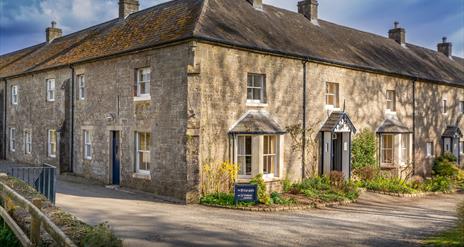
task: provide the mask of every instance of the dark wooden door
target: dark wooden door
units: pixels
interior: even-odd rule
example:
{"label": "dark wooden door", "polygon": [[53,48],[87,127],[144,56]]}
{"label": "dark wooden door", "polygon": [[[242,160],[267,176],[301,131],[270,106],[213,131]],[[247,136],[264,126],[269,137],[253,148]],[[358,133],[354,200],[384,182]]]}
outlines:
{"label": "dark wooden door", "polygon": [[333,168],[331,168],[335,171],[342,171],[342,160],[343,148],[342,133],[336,133],[332,135],[336,136],[336,139],[333,139]]}

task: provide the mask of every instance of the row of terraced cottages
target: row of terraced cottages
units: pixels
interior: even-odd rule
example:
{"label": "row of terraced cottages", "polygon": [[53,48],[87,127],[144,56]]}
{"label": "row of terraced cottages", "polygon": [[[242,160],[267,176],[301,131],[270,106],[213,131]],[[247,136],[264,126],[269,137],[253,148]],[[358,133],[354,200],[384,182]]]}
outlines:
{"label": "row of terraced cottages", "polygon": [[[462,117],[464,110],[464,59],[452,55],[452,44],[443,39],[435,51],[407,43],[405,30],[396,23],[388,38],[360,31],[317,19],[317,0],[303,0],[298,5],[298,13],[263,4],[258,0],[176,0],[138,11],[138,0],[120,0],[120,18],[64,36],[54,22],[46,31],[46,42],[0,57],[0,71],[2,107],[2,155],[6,160],[37,164],[48,163],[59,167],[60,172],[74,173],[106,183],[132,187],[190,202],[198,199],[203,164],[216,161],[233,161],[240,165],[239,179],[243,182],[262,172],[271,189],[278,189],[281,179],[299,180],[306,173],[316,170],[322,175],[334,170],[341,171],[348,178],[351,172],[351,144],[356,132],[366,128],[377,133],[379,166],[399,174],[407,169],[417,175],[430,176],[433,157],[447,151],[452,152],[463,161]],[[302,141],[287,132],[294,129],[310,129],[306,135],[316,144],[303,147],[310,153],[294,147]]]}

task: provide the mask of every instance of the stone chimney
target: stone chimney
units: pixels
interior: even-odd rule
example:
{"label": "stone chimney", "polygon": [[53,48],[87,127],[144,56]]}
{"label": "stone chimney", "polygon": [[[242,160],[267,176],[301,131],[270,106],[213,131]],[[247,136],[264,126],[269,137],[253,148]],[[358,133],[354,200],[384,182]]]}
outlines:
{"label": "stone chimney", "polygon": [[394,23],[394,28],[389,31],[389,38],[394,40],[401,45],[404,46],[406,45],[406,32],[404,28],[399,27],[399,23],[400,22],[396,21]]}
{"label": "stone chimney", "polygon": [[439,43],[437,46],[438,52],[442,53],[448,57],[451,58],[452,56],[452,44],[451,42],[447,42],[447,38],[445,37],[442,38],[442,43]]}
{"label": "stone chimney", "polygon": [[62,36],[62,30],[56,27],[56,24],[58,24],[54,21],[51,22],[51,27],[48,27],[46,30],[46,41],[49,43],[53,41],[53,40]]}
{"label": "stone chimney", "polygon": [[263,8],[263,0],[248,0],[253,6],[255,9],[262,10]]}
{"label": "stone chimney", "polygon": [[318,24],[318,6],[319,4],[317,0],[304,0],[299,2],[298,3],[298,13],[302,14],[303,15],[313,23],[316,24]]}
{"label": "stone chimney", "polygon": [[137,0],[119,0],[119,18],[125,18],[129,15],[135,12],[139,11],[139,1]]}

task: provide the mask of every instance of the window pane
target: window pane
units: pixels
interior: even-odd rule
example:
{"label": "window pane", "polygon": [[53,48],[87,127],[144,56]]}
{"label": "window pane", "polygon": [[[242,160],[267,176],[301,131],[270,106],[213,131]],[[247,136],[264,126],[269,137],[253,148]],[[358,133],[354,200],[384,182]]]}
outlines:
{"label": "window pane", "polygon": [[246,147],[245,154],[248,155],[252,155],[252,138],[251,136],[247,136],[246,139]]}
{"label": "window pane", "polygon": [[253,89],[253,99],[256,100],[261,100],[261,89]]}
{"label": "window pane", "polygon": [[261,75],[254,75],[254,85],[252,86],[257,87],[261,88],[263,84],[263,76]]}

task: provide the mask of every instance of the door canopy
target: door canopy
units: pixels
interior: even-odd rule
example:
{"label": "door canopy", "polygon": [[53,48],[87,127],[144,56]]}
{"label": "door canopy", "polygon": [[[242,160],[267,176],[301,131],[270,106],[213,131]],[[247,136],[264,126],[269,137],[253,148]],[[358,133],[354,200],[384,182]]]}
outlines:
{"label": "door canopy", "polygon": [[327,132],[336,133],[347,132],[356,133],[357,131],[349,117],[347,113],[345,112],[332,112],[331,114],[321,129],[321,132]]}
{"label": "door canopy", "polygon": [[446,130],[445,131],[442,136],[443,138],[447,138],[458,139],[463,137],[463,135],[460,129],[456,126],[448,126]]}

